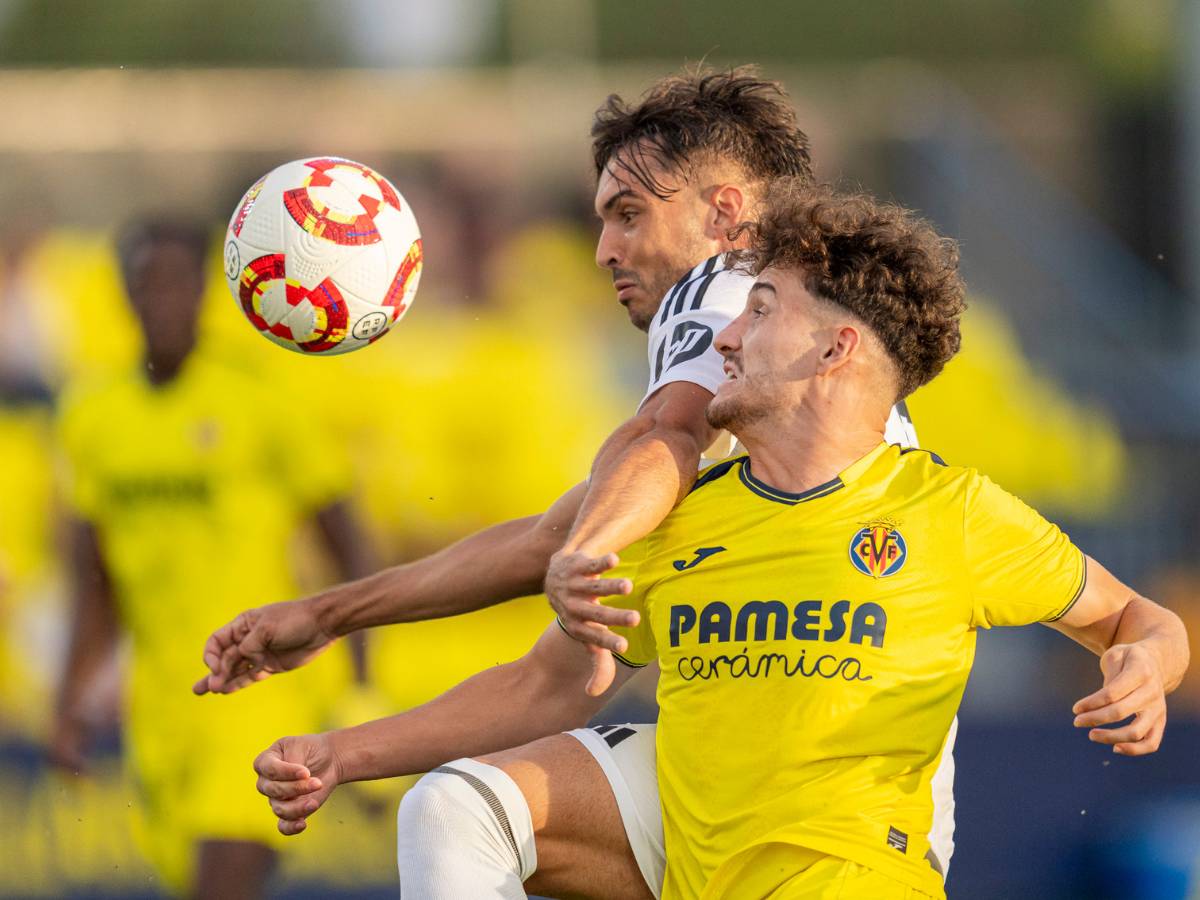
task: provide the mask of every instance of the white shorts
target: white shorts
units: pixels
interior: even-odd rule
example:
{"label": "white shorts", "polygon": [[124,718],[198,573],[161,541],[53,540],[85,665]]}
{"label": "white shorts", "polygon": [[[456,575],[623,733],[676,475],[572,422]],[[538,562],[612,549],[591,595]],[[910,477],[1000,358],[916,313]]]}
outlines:
{"label": "white shorts", "polygon": [[[612,788],[633,854],[646,883],[656,900],[660,897],[665,871],[664,835],[656,772],[656,724],[620,724],[577,729],[567,733],[581,742],[598,762]],[[955,717],[947,736],[940,763],[931,783],[934,810],[929,839],[943,878],[947,875],[954,846],[953,750],[959,721]]]}
{"label": "white shorts", "polygon": [[622,724],[577,729],[567,733],[581,742],[598,762],[612,788],[630,845],[643,878],[656,900],[660,897],[665,873],[665,857],[663,827],[656,772],[656,726],[652,724]]}

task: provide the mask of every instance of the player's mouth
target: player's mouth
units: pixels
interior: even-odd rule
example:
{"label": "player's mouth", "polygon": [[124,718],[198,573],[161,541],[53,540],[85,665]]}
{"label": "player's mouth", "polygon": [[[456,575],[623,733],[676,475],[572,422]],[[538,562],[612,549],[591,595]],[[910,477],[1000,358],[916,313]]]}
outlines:
{"label": "player's mouth", "polygon": [[726,376],[726,381],[733,381],[738,380],[738,374],[735,365],[727,360],[723,366],[723,370]]}
{"label": "player's mouth", "polygon": [[633,298],[634,293],[638,287],[637,283],[631,280],[621,279],[614,282],[614,288],[617,292],[617,300],[626,307]]}

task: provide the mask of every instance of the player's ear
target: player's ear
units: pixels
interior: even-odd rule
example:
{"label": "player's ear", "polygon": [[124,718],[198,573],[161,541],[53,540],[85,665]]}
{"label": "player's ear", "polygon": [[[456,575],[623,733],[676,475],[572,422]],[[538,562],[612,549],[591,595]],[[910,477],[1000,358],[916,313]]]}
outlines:
{"label": "player's ear", "polygon": [[830,330],[828,342],[822,350],[817,362],[817,375],[829,375],[847,364],[851,358],[858,350],[862,341],[862,335],[856,327],[847,324]]}
{"label": "player's ear", "polygon": [[727,240],[728,232],[741,223],[746,206],[746,198],[743,190],[734,184],[724,183],[714,187],[709,198],[710,209],[708,219],[710,233],[708,236],[717,240]]}

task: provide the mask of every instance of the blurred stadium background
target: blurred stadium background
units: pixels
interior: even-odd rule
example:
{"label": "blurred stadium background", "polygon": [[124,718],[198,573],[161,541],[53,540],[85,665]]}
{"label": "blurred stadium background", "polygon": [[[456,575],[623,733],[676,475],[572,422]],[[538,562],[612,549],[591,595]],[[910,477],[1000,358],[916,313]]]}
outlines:
{"label": "blurred stadium background", "polygon": [[[137,213],[167,211],[211,224],[215,238],[247,185],[283,160],[332,153],[362,160],[390,176],[415,208],[425,236],[426,266],[416,306],[393,336],[362,354],[314,361],[280,351],[251,333],[226,293],[215,248],[200,352],[233,354],[289,406],[341,440],[379,557],[400,562],[500,519],[535,512],[584,475],[597,444],[636,403],[645,380],[644,343],[616,307],[607,278],[594,264],[587,133],[592,111],[610,91],[636,96],[652,79],[701,58],[716,66],[756,61],[788,87],[812,140],[821,177],[857,183],[922,211],[960,241],[972,297],[962,356],[910,402],[923,443],[953,462],[973,464],[1062,524],[1087,551],[1200,630],[1200,30],[1200,6],[1180,0],[925,0],[913,4],[595,0],[174,0],[0,0],[0,896],[162,896],[167,889],[139,851],[132,790],[119,764],[117,681],[97,693],[96,715],[108,735],[86,775],[50,769],[43,754],[70,618],[53,409],[63,389],[136,364],[140,351],[111,250],[114,229]],[[1114,759],[1070,728],[1069,705],[1098,682],[1094,659],[1043,629],[984,634],[963,710],[958,755],[958,843],[948,888],[951,898],[1181,898],[1200,895],[1200,680],[1195,672],[1174,697],[1164,750],[1149,760]],[[536,598],[474,617],[380,632],[371,643],[372,679],[397,708],[422,701],[475,670],[521,652],[550,616]],[[392,896],[395,785],[372,793],[345,791],[284,857],[278,896]],[[306,590],[328,582],[332,571],[303,531],[296,533],[295,576]],[[407,662],[437,646],[442,670]],[[648,690],[621,699],[646,714]],[[282,598],[246,596],[245,607]]]}

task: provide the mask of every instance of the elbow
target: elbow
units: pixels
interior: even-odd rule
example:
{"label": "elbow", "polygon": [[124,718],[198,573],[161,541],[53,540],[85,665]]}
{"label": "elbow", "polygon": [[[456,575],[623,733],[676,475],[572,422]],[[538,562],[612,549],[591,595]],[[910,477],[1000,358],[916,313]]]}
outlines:
{"label": "elbow", "polygon": [[563,731],[585,726],[598,707],[595,699],[588,696],[585,690],[588,677],[587,671],[574,667],[563,667],[532,652],[513,663],[514,688],[520,692],[530,713],[544,721],[544,727],[550,731]]}

